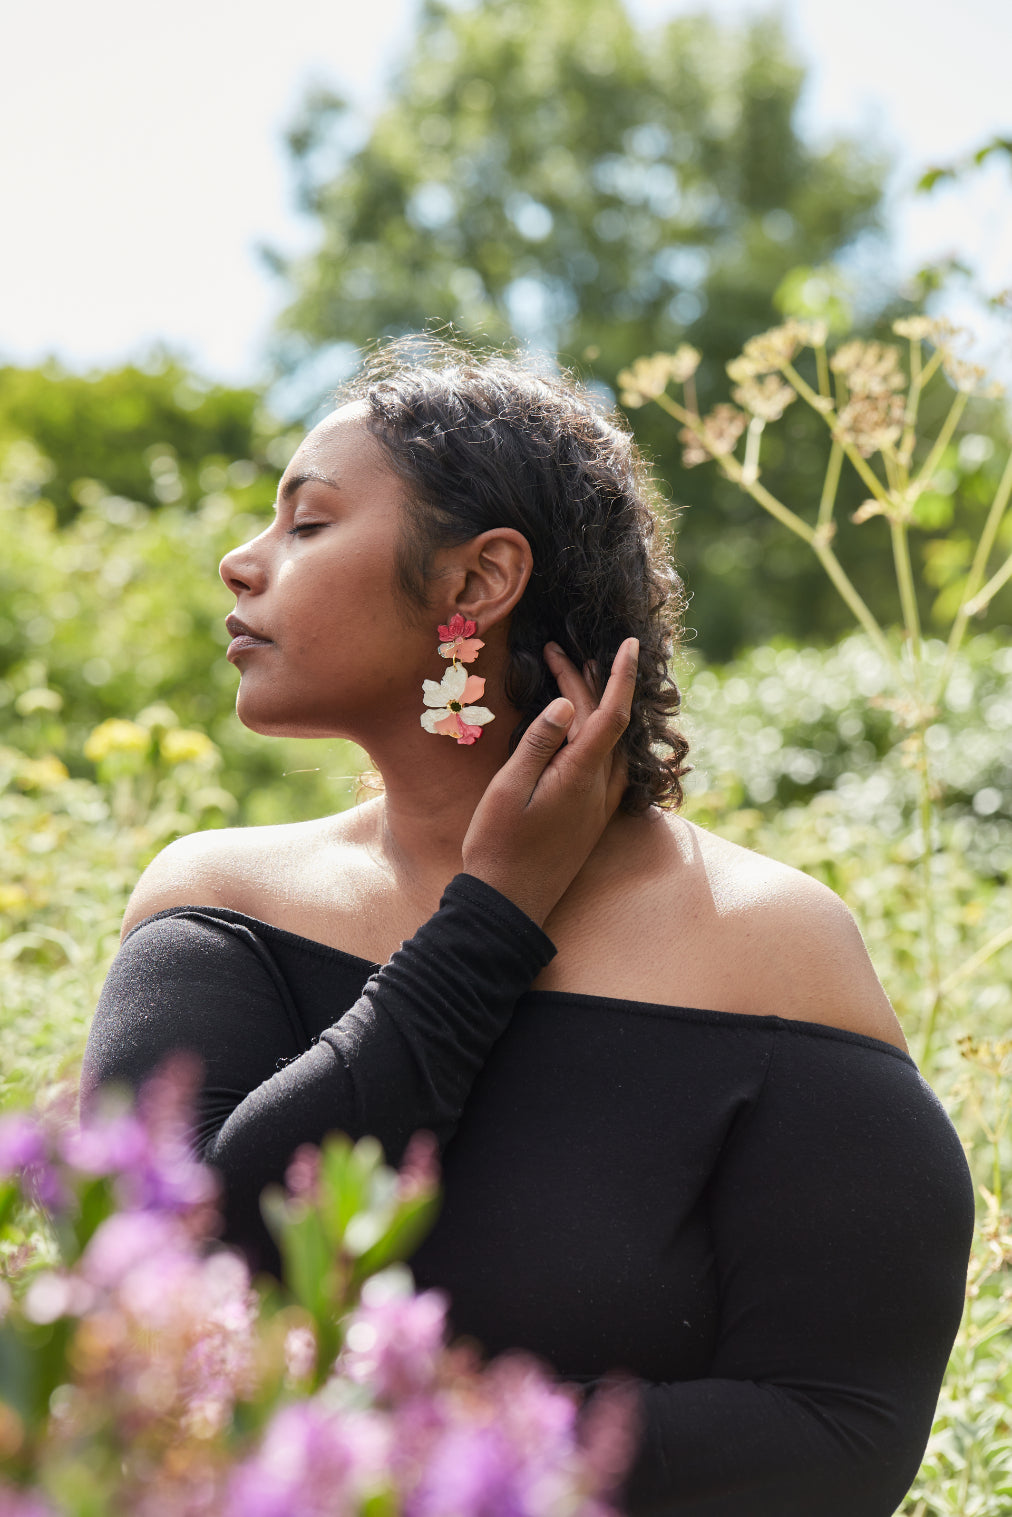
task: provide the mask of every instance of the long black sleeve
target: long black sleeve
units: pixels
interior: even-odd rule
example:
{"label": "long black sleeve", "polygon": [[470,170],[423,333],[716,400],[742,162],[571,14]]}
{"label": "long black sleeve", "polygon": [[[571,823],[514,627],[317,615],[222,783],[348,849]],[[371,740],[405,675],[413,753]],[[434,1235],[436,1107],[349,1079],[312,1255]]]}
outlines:
{"label": "long black sleeve", "polygon": [[108,1080],[136,1087],[175,1049],[197,1051],[205,1070],[196,1133],[200,1154],[224,1177],[228,1233],[247,1243],[250,1221],[257,1232],[258,1198],[265,1185],[281,1178],[294,1148],[338,1128],[354,1138],[370,1133],[381,1141],[389,1162],[397,1163],[412,1132],[428,1128],[443,1146],[452,1135],[476,1075],[508,1021],[516,1000],[556,950],[545,934],[506,898],[473,876],[459,875],[448,885],[437,912],[368,980],[355,1004],[333,1006],[333,1022],[312,1042],[275,959],[241,915],[194,908],[159,914],[139,924],[125,939],[107,977],[88,1040],[82,1078],[82,1104]]}
{"label": "long black sleeve", "polygon": [[709,1211],[720,1293],[719,1336],[707,1379],[641,1387],[647,1435],[626,1495],[630,1513],[702,1517],[891,1517],[917,1473],[961,1311],[973,1219],[973,1197],[962,1149],[941,1107],[909,1061],[839,1039],[794,1033],[786,1023],[778,1036],[763,1089],[731,1140],[714,1177]]}

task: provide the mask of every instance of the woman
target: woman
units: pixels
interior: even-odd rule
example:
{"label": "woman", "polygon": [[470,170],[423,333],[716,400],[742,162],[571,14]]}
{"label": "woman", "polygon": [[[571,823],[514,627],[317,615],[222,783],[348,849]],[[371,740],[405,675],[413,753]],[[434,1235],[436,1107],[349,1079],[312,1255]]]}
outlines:
{"label": "woman", "polygon": [[434,1131],[443,1153],[444,1209],[412,1263],[418,1284],[448,1289],[454,1326],[492,1351],[523,1346],[587,1387],[614,1369],[635,1374],[642,1413],[641,1448],[623,1494],[628,1510],[698,1517],[888,1517],[917,1472],[960,1313],[974,1204],[961,1148],[942,1110],[919,1076],[849,911],[815,880],[716,838],[675,815],[687,744],[669,724],[679,696],[667,673],[678,585],[657,548],[647,482],[628,434],[568,382],[538,378],[511,362],[440,351],[427,365],[393,349],[305,439],[283,475],[274,522],[220,565],[236,601],[229,657],[241,670],[237,714],[255,732],[357,741],[383,776],[383,795],[314,823],[198,833],[166,848],[137,884],[88,1045],[83,1093],[114,1077],[137,1083],[174,1047],[195,1048],[206,1066],[198,1119],[201,1152],[225,1176],[228,1234],[260,1264],[273,1264],[256,1201],[298,1145],[336,1129],[377,1135],[395,1163],[415,1129]]}

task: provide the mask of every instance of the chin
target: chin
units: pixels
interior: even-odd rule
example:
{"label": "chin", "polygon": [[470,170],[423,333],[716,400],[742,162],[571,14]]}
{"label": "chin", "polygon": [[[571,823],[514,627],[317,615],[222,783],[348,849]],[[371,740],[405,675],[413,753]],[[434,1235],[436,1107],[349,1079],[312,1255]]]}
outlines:
{"label": "chin", "polygon": [[281,705],[253,699],[243,699],[241,687],[236,703],[236,716],[246,728],[261,735],[274,737],[296,739],[343,739],[350,735],[332,713],[315,715],[292,708],[291,704]]}

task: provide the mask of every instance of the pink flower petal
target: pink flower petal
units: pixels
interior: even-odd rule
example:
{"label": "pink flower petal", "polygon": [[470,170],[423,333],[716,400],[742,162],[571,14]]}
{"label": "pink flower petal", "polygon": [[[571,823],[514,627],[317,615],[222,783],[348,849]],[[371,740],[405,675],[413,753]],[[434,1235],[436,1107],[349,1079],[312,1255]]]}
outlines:
{"label": "pink flower petal", "polygon": [[439,638],[443,642],[447,642],[462,638],[469,638],[477,631],[477,623],[465,619],[461,613],[455,613],[448,625],[439,625],[437,629]]}
{"label": "pink flower petal", "polygon": [[482,734],[482,730],[481,726],[473,726],[461,721],[460,723],[461,733],[457,740],[458,745],[473,745]]}
{"label": "pink flower petal", "polygon": [[485,684],[485,678],[473,675],[469,675],[463,688],[460,698],[462,704],[467,705],[472,704],[484,694]]}
{"label": "pink flower petal", "polygon": [[484,646],[484,642],[479,639],[471,638],[458,641],[455,657],[461,662],[470,663],[476,658],[479,650]]}
{"label": "pink flower petal", "polygon": [[440,734],[455,737],[460,741],[459,735],[461,728],[460,717],[455,713],[450,713],[433,724],[433,730]]}

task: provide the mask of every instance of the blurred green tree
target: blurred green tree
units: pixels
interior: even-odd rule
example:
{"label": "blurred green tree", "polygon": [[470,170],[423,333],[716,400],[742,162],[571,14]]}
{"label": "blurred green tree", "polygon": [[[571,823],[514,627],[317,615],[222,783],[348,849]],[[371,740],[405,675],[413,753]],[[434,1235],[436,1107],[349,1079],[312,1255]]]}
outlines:
{"label": "blurred green tree", "polygon": [[[282,468],[292,449],[263,405],[261,393],[256,388],[233,388],[208,383],[171,356],[157,355],[143,367],[132,365],[88,375],[73,374],[52,363],[32,368],[0,367],[0,448],[27,441],[50,463],[45,492],[63,524],[74,516],[90,486],[101,481],[102,491],[153,506],[197,500],[211,489],[249,484],[263,468]],[[273,477],[265,501],[272,499]]]}
{"label": "blurred green tree", "polygon": [[[302,206],[321,223],[319,249],[302,260],[269,255],[293,292],[276,345],[282,370],[335,360],[325,385],[336,377],[335,343],[357,348],[379,338],[449,321],[461,334],[498,342],[513,336],[558,355],[591,382],[613,388],[617,372],[636,355],[690,340],[708,355],[699,380],[704,402],[747,335],[777,318],[770,298],[793,268],[817,270],[876,220],[884,165],[853,141],[814,150],[801,139],[794,119],[804,76],[776,20],[762,19],[735,30],[701,16],[676,19],[659,30],[638,29],[619,0],[488,0],[472,6],[425,0],[406,59],[364,144],[350,142],[345,103],[324,91],[311,94],[289,136]],[[694,508],[678,553],[696,599],[691,619],[708,654],[717,658],[774,633],[834,635],[845,625],[800,554],[751,521],[722,483],[684,474],[678,451],[656,417],[639,414],[633,424],[679,505]],[[778,491],[797,500],[817,490],[810,419],[799,415]]]}

